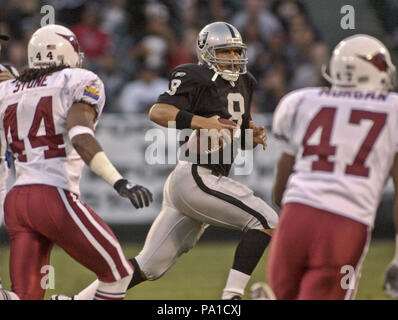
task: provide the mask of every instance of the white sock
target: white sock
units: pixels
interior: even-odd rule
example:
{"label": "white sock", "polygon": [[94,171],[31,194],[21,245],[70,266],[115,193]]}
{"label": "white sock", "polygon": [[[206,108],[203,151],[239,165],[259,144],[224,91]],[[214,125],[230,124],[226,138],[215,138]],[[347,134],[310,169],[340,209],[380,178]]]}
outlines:
{"label": "white sock", "polygon": [[0,289],[0,300],[20,300],[17,294],[11,291],[7,291],[7,290]]}
{"label": "white sock", "polygon": [[87,287],[80,292],[76,295],[74,297],[75,300],[93,300],[97,289],[99,284],[99,280],[97,279]]}
{"label": "white sock", "polygon": [[250,275],[248,275],[239,271],[232,269],[231,269],[227,280],[226,285],[223,291],[222,298],[223,300],[227,300],[237,295],[241,297],[243,296],[245,288],[250,278]]}
{"label": "white sock", "polygon": [[117,281],[109,283],[104,283],[106,282],[99,281],[98,287],[95,293],[94,300],[122,300],[124,299],[127,288],[131,280],[132,276],[133,275],[129,275]]}

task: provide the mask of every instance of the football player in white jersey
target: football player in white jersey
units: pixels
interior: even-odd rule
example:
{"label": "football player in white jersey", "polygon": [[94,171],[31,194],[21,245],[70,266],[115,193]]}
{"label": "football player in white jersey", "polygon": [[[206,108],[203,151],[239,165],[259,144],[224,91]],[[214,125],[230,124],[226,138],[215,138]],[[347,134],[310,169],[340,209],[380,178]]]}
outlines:
{"label": "football player in white jersey", "polygon": [[122,177],[109,160],[93,134],[103,108],[105,99],[103,83],[96,74],[81,68],[82,56],[76,37],[69,29],[58,25],[48,25],[37,30],[30,39],[28,46],[29,69],[25,70],[16,80],[3,82],[0,86],[0,131],[2,144],[9,145],[15,157],[16,181],[12,189],[7,193],[4,205],[4,220],[10,239],[10,273],[12,285],[12,293],[2,290],[0,298],[42,299],[46,290],[41,285],[41,267],[48,265],[52,247],[55,242],[72,257],[97,275],[99,283],[94,299],[117,300],[123,299],[134,268],[125,257],[118,241],[108,226],[94,211],[79,199],[79,182],[84,164],[114,188],[123,197],[127,197],[137,209],[149,205],[153,197],[146,188],[132,184]]}
{"label": "football player in white jersey", "polygon": [[395,188],[394,215],[398,218],[398,94],[390,92],[395,83],[395,69],[387,49],[378,39],[365,35],[355,35],[342,40],[334,50],[329,64],[331,88],[305,88],[290,93],[281,100],[274,115],[272,134],[281,141],[282,154],[279,159],[273,191],[274,201],[282,206],[279,224],[271,244],[268,268],[268,281],[277,299],[353,299],[358,285],[362,263],[367,251],[378,205],[386,182],[391,174]]}

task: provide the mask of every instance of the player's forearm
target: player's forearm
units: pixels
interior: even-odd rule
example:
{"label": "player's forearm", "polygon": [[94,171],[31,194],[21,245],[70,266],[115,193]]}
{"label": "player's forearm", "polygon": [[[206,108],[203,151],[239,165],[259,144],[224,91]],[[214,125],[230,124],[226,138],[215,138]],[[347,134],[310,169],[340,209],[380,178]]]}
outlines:
{"label": "player's forearm", "polygon": [[107,157],[102,148],[94,136],[87,134],[76,135],[72,140],[72,143],[75,149],[81,157],[91,170],[109,184],[109,185],[114,186],[117,181],[123,178]]}
{"label": "player's forearm", "polygon": [[195,129],[202,129],[207,128],[208,118],[192,114],[192,113],[179,109],[174,106],[166,104],[156,104],[152,106],[149,112],[149,116],[150,120],[162,126],[167,127],[169,126],[169,122],[174,121],[177,123],[176,126],[179,129],[184,129],[188,128]]}
{"label": "player's forearm", "polygon": [[194,129],[212,129],[210,128],[209,127],[209,118],[204,117],[196,115],[194,115],[191,122],[191,128]]}
{"label": "player's forearm", "polygon": [[97,153],[103,151],[103,149],[95,138],[95,137],[88,134],[83,134],[75,136],[72,140],[72,144],[74,148],[80,156],[85,163],[89,166],[92,159]]}
{"label": "player's forearm", "polygon": [[151,107],[151,108],[149,112],[149,119],[157,124],[162,126],[164,127],[168,127],[170,121],[175,121],[176,117],[176,116],[180,110],[177,108],[171,105],[163,104],[156,104]]}

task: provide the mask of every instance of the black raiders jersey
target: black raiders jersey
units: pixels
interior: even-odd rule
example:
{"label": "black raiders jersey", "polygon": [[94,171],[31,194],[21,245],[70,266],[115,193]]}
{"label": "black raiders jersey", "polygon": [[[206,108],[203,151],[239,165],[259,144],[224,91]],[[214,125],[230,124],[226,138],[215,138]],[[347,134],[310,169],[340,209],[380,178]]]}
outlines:
{"label": "black raiders jersey", "polygon": [[[211,117],[217,114],[221,118],[232,120],[240,127],[242,134],[241,141],[244,141],[244,130],[249,128],[249,123],[251,119],[250,108],[254,89],[256,85],[256,80],[249,72],[239,76],[238,80],[234,82],[225,80],[206,65],[192,64],[186,64],[176,67],[171,73],[169,79],[169,90],[159,96],[157,103],[171,104],[181,110],[185,110],[196,115],[206,117]],[[207,164],[206,167],[210,167],[216,174],[228,175],[232,164],[223,164],[221,158],[219,164]]]}

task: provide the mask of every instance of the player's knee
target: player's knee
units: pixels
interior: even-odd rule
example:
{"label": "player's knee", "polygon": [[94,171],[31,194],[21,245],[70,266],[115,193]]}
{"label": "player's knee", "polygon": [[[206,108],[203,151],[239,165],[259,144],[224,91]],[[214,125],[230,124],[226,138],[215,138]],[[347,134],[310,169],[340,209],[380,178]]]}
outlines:
{"label": "player's knee", "polygon": [[260,229],[262,230],[258,230],[270,236],[271,238],[275,229]]}
{"label": "player's knee", "polygon": [[187,236],[181,248],[177,254],[179,256],[184,253],[186,253],[190,250],[195,247],[197,243],[203,234],[205,230],[209,225],[204,223],[188,235]]}
{"label": "player's knee", "polygon": [[267,216],[266,223],[256,218],[254,218],[247,224],[246,228],[247,229],[243,231],[254,230],[258,230],[263,232],[271,236],[273,231],[276,227],[278,222],[278,217],[276,217],[276,219],[269,220]]}
{"label": "player's knee", "polygon": [[144,261],[143,257],[139,255],[135,258],[139,266],[141,273],[145,276],[146,280],[152,281],[157,279],[164,275],[166,272],[170,267],[170,263],[167,263],[168,260],[164,259],[163,258],[161,262],[159,259],[153,259],[153,258],[146,261]]}
{"label": "player's knee", "polygon": [[258,198],[255,198],[252,204],[252,208],[259,214],[257,216],[253,216],[247,225],[246,230],[254,229],[263,230],[270,230],[275,229],[279,221],[279,217],[277,213],[262,200]]}
{"label": "player's knee", "polygon": [[144,271],[143,271],[147,279],[147,280],[152,281],[156,280],[160,278],[165,274],[168,269],[159,265],[157,266],[153,266],[149,267]]}

